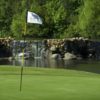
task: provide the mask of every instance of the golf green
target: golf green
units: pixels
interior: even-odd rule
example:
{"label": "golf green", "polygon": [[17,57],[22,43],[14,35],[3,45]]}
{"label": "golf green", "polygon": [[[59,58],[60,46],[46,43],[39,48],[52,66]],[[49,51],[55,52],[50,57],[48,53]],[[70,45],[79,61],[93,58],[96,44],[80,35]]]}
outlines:
{"label": "golf green", "polygon": [[22,91],[20,93],[20,67],[10,66],[0,66],[0,100],[100,100],[100,74],[90,73],[91,72],[77,71],[71,70],[57,69],[41,68],[37,68],[25,67],[23,73],[22,87]]}

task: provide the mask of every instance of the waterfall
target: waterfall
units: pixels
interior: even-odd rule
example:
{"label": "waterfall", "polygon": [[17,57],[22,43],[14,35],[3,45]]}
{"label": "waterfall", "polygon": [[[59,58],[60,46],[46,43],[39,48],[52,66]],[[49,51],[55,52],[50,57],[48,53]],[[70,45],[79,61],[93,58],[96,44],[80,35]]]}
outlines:
{"label": "waterfall", "polygon": [[41,52],[43,48],[43,45],[41,41],[34,41],[32,44],[32,51],[34,55],[34,58],[41,58],[42,57],[42,53]]}

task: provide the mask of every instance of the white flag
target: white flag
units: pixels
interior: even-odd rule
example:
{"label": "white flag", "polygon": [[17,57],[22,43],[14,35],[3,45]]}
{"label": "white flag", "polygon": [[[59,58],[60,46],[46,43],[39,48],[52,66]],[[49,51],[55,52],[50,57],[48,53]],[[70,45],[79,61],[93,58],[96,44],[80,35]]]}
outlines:
{"label": "white flag", "polygon": [[32,12],[28,11],[27,19],[27,23],[33,23],[38,24],[42,24],[42,19],[36,14]]}

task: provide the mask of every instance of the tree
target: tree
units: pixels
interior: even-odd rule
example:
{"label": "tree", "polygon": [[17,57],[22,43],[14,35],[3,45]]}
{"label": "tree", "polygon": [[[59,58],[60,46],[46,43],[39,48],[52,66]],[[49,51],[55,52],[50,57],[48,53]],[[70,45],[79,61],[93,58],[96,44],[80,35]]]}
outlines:
{"label": "tree", "polygon": [[[27,37],[28,36],[35,38],[62,38],[78,36],[90,37],[95,38],[99,36],[100,36],[100,14],[100,0],[28,0],[28,2],[27,4],[27,0],[1,0],[0,3],[0,36],[4,36],[11,35],[11,36],[20,38],[23,37],[24,32]],[[42,25],[28,24],[27,25],[27,32],[25,33],[26,15],[26,11],[28,7],[28,10],[36,13],[42,18],[43,22],[43,24]]]}
{"label": "tree", "polygon": [[11,32],[10,29],[10,25],[12,21],[13,13],[14,15],[12,8],[13,6],[11,6],[11,3],[13,5],[13,1],[14,0],[8,0],[10,1],[5,0],[1,0],[0,3],[0,32],[2,35],[3,36],[7,35]]}
{"label": "tree", "polygon": [[100,23],[99,25],[100,21],[100,15],[99,17],[100,8],[100,1],[98,0],[84,0],[84,3],[81,10],[80,11],[79,19],[78,24],[79,28],[81,31],[81,35],[84,36],[89,37],[87,36],[95,38],[96,37],[100,34]]}
{"label": "tree", "polygon": [[66,0],[68,1],[64,1],[65,9],[66,7],[67,16],[65,20],[67,20],[67,25],[66,23],[67,27],[64,31],[63,36],[62,34],[63,39],[65,37],[70,37],[79,36],[79,28],[77,27],[77,23],[79,19],[78,18],[80,9],[82,5],[82,0]]}

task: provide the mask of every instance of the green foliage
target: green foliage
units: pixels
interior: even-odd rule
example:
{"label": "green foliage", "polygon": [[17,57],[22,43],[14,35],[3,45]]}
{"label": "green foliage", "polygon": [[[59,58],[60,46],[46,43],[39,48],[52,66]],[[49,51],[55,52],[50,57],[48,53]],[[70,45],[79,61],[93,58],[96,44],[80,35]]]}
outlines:
{"label": "green foliage", "polygon": [[[64,6],[64,3],[63,2],[59,0],[54,0],[56,1],[52,0],[50,1],[45,5],[46,11],[47,16],[45,17],[45,21],[47,25],[48,33],[50,35],[54,37],[58,37],[61,33],[62,34],[66,26],[66,22],[67,24],[66,20],[67,14],[66,10]],[[55,5],[56,3],[56,7]]]}
{"label": "green foliage", "polygon": [[100,1],[98,0],[84,0],[84,6],[83,4],[81,11],[80,9],[79,19],[79,23],[78,21],[79,26],[79,30],[80,29],[83,36],[85,35],[86,36],[97,37],[99,35],[100,31],[100,19],[99,21],[100,17],[99,13],[100,11]]}
{"label": "green foliage", "polygon": [[[23,34],[24,34],[33,38],[64,38],[69,37],[80,36],[96,38],[99,36],[100,36],[100,0],[18,0],[1,0],[0,3],[0,36],[5,36],[10,35],[14,37],[19,38],[23,36]],[[42,25],[28,24],[27,25],[27,30],[25,34],[26,16],[27,12],[26,14],[27,9],[30,11],[37,13],[42,19],[43,20],[43,24]]]}
{"label": "green foliage", "polygon": [[8,35],[6,34],[10,34],[10,25],[12,20],[13,14],[13,13],[12,9],[11,4],[13,4],[12,0],[8,0],[10,1],[8,2],[5,0],[1,0],[0,3],[0,32],[2,35],[3,36]]}

